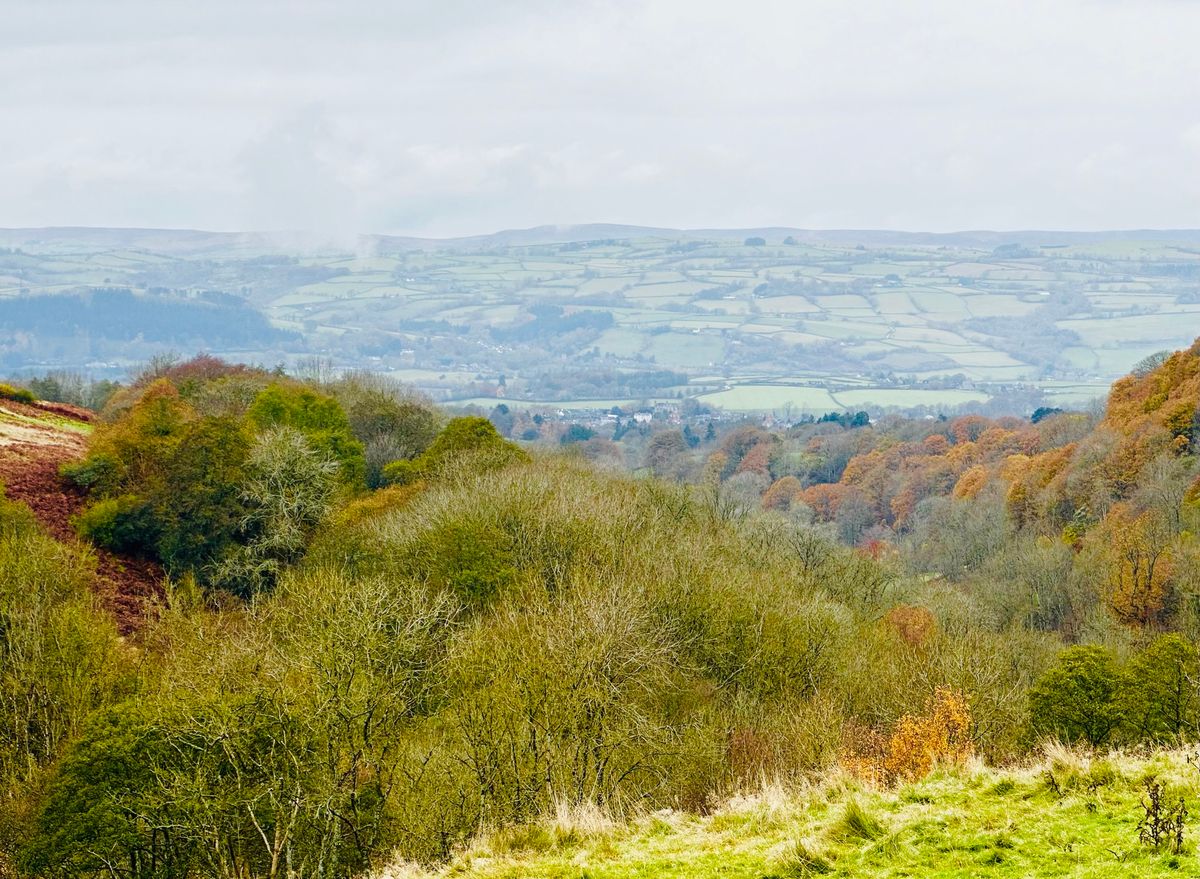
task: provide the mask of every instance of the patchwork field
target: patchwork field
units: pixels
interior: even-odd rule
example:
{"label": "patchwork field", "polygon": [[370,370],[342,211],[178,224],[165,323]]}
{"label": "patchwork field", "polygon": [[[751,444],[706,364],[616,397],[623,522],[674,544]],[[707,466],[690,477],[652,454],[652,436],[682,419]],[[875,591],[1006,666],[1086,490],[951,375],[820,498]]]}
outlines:
{"label": "patchwork field", "polygon": [[[948,408],[1032,390],[1060,404],[1082,402],[1146,355],[1190,342],[1200,324],[1200,233],[976,233],[942,236],[889,233],[811,233],[770,230],[765,245],[744,243],[750,232],[672,232],[631,227],[583,227],[510,233],[452,242],[366,237],[350,248],[257,235],[107,230],[0,230],[0,365],[120,370],[166,347],[227,353],[230,343],[184,328],[157,335],[79,325],[52,332],[24,327],[12,303],[103,288],[128,288],[147,300],[206,301],[205,297],[232,296],[266,318],[281,333],[238,344],[239,357],[269,363],[319,356],[338,366],[365,367],[410,375],[417,385],[446,401],[501,396],[519,402],[637,399],[664,395],[613,376],[665,370],[681,373],[682,394],[728,408],[762,410],[863,406]],[[719,377],[715,385],[684,384],[702,374]]]}

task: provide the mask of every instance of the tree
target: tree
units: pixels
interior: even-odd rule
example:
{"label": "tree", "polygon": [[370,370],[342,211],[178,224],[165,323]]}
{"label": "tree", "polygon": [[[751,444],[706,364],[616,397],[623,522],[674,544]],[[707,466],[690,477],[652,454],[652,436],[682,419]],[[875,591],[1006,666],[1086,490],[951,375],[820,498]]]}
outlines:
{"label": "tree", "polygon": [[248,595],[272,586],[284,568],[301,557],[312,533],[330,512],[338,484],[339,463],[324,452],[314,448],[300,431],[288,427],[277,427],[260,434],[250,451],[246,463],[246,477],[240,498],[245,510],[238,527],[240,544],[217,563],[211,575],[214,582],[238,594]]}
{"label": "tree", "polygon": [[515,418],[510,409],[506,404],[501,403],[494,407],[488,417],[501,435],[507,437],[511,435],[513,428]]}
{"label": "tree", "polygon": [[305,386],[287,382],[275,382],[262,391],[251,406],[247,414],[248,422],[259,430],[282,426],[290,427],[302,434],[311,446],[337,462],[342,481],[350,485],[360,484],[365,478],[365,461],[363,445],[354,435],[346,414],[335,399]]}
{"label": "tree", "polygon": [[682,433],[676,429],[655,434],[648,445],[645,454],[645,465],[659,478],[680,478],[686,467],[689,447]]}
{"label": "tree", "polygon": [[1104,522],[1089,535],[1088,542],[1100,566],[1103,595],[1113,613],[1124,622],[1145,625],[1161,622],[1170,610],[1173,597],[1172,582],[1175,565],[1173,546],[1174,536],[1161,518],[1151,513],[1136,514],[1125,505],[1117,504],[1109,513]]}
{"label": "tree", "polygon": [[787,475],[776,481],[762,496],[762,504],[765,509],[770,509],[787,511],[803,490],[803,486],[795,476]]}
{"label": "tree", "polygon": [[1177,741],[1186,734],[1195,733],[1200,714],[1196,688],[1200,673],[1200,657],[1195,646],[1180,634],[1160,635],[1130,661],[1124,694],[1125,716],[1131,728],[1140,740],[1162,742]]}
{"label": "tree", "polygon": [[[30,875],[106,875],[140,879],[157,879],[183,875],[192,853],[185,828],[158,813],[152,804],[156,764],[164,757],[165,743],[156,729],[153,716],[140,701],[132,701],[97,711],[52,774],[31,835],[21,853],[22,866]],[[174,824],[155,833],[153,827]]]}
{"label": "tree", "polygon": [[245,512],[241,495],[246,463],[251,441],[241,424],[231,418],[219,417],[196,421],[189,426],[167,463],[171,478],[168,486],[149,502],[157,528],[156,553],[170,572],[200,571],[220,558],[235,541],[241,518]]}
{"label": "tree", "polygon": [[1099,645],[1069,647],[1060,654],[1056,663],[1039,678],[1029,693],[1031,731],[1040,736],[1059,736],[1071,742],[1085,741],[1094,748],[1107,743],[1120,728],[1124,718],[1119,693],[1125,680],[1112,653]]}
{"label": "tree", "polygon": [[327,386],[345,411],[352,432],[365,448],[366,480],[369,487],[377,487],[382,484],[382,467],[394,460],[411,460],[426,450],[437,435],[441,424],[441,417],[431,400],[399,382],[365,372],[354,372]]}
{"label": "tree", "polygon": [[591,439],[595,436],[595,432],[583,425],[574,423],[569,426],[560,439],[560,445],[568,445],[576,443],[584,442]]}

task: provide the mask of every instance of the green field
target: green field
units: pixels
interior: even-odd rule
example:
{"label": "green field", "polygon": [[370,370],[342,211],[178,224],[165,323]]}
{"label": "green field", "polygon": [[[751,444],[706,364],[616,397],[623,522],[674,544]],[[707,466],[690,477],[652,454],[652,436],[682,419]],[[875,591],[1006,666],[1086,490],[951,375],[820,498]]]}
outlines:
{"label": "green field", "polygon": [[1193,812],[1200,789],[1200,774],[1181,752],[1137,759],[1120,755],[1092,759],[1064,752],[1036,766],[1004,770],[981,767],[937,770],[926,779],[887,791],[872,790],[845,776],[793,789],[774,788],[731,800],[707,816],[666,811],[640,816],[623,825],[594,812],[562,812],[539,825],[483,836],[446,867],[431,873],[413,865],[395,864],[377,873],[375,879],[420,879],[452,876],[467,879],[779,879],[786,877],[920,877],[926,879],[1061,877],[1112,879],[1198,875],[1200,866],[1195,849],[1200,830],[1194,818],[1186,825],[1182,852],[1139,844],[1138,822],[1143,813],[1143,778],[1157,776],[1173,800],[1181,796]]}
{"label": "green field", "polygon": [[[689,376],[718,373],[724,390],[696,387],[709,403],[746,410],[868,405],[952,405],[987,399],[1016,386],[1102,388],[1148,354],[1190,343],[1200,317],[1200,240],[1175,240],[1164,232],[1141,238],[1074,234],[1069,242],[1006,241],[1002,235],[924,241],[879,233],[841,233],[797,242],[778,234],[764,246],[744,246],[741,232],[646,234],[630,228],[623,237],[514,244],[502,235],[457,243],[367,239],[357,255],[332,246],[298,249],[269,237],[123,231],[0,231],[0,300],[113,286],[184,298],[212,290],[241,297],[295,338],[247,356],[270,364],[318,354],[341,366],[403,372],[441,399],[479,395],[471,385],[504,377],[515,402],[625,397],[610,379],[614,371],[674,370]],[[31,342],[15,325],[0,343],[0,357],[54,367],[116,366],[138,362],[158,350],[139,339],[106,342],[84,331]],[[569,321],[580,315],[611,317],[611,325],[575,329]],[[183,332],[175,348],[223,351]],[[887,389],[878,395],[839,393],[848,381]],[[534,315],[548,306],[560,319],[541,328]],[[800,374],[805,380],[789,388],[784,376]],[[608,373],[598,382],[586,373]]]}

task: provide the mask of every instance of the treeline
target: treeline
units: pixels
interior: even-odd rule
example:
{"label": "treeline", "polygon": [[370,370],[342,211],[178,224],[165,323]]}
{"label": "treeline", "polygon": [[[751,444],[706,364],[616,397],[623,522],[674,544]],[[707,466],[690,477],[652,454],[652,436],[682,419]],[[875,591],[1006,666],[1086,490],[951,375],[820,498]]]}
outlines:
{"label": "treeline", "polygon": [[497,341],[512,343],[532,343],[582,331],[594,335],[612,326],[615,320],[610,312],[604,311],[581,310],[567,314],[562,306],[547,304],[531,305],[527,310],[532,318],[516,325],[491,328],[490,333]]}
{"label": "treeline", "polygon": [[98,288],[72,294],[26,295],[0,300],[0,328],[10,333],[27,333],[47,338],[86,334],[117,341],[139,340],[166,344],[187,345],[202,339],[205,345],[221,347],[252,347],[276,342],[289,336],[273,327],[263,315],[234,297],[195,299],[137,293],[125,288]]}
{"label": "treeline", "polygon": [[1105,413],[1092,415],[1041,409],[1033,420],[976,416],[923,420],[885,418],[865,427],[828,422],[776,432],[745,424],[693,453],[664,437],[651,440],[644,460],[657,474],[713,486],[737,505],[772,509],[836,535],[842,542],[897,553],[908,571],[937,575],[997,599],[996,614],[1020,614],[1024,623],[1083,639],[1114,624],[1200,633],[1200,582],[1196,578],[1197,548],[1192,536],[1200,525],[1200,343],[1188,350],[1151,357],[1114,385]]}

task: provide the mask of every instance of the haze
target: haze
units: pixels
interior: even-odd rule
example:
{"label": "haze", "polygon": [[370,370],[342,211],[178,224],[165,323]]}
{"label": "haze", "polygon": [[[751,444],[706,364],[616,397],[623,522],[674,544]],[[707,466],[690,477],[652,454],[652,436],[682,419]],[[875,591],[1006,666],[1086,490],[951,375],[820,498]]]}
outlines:
{"label": "haze", "polygon": [[73,225],[378,232],[441,236],[550,223],[624,222],[677,227],[786,226],[896,229],[1196,227],[1200,196],[1200,4],[1191,2],[927,2],[594,2],[314,2],[8,2],[0,42],[0,226]]}

